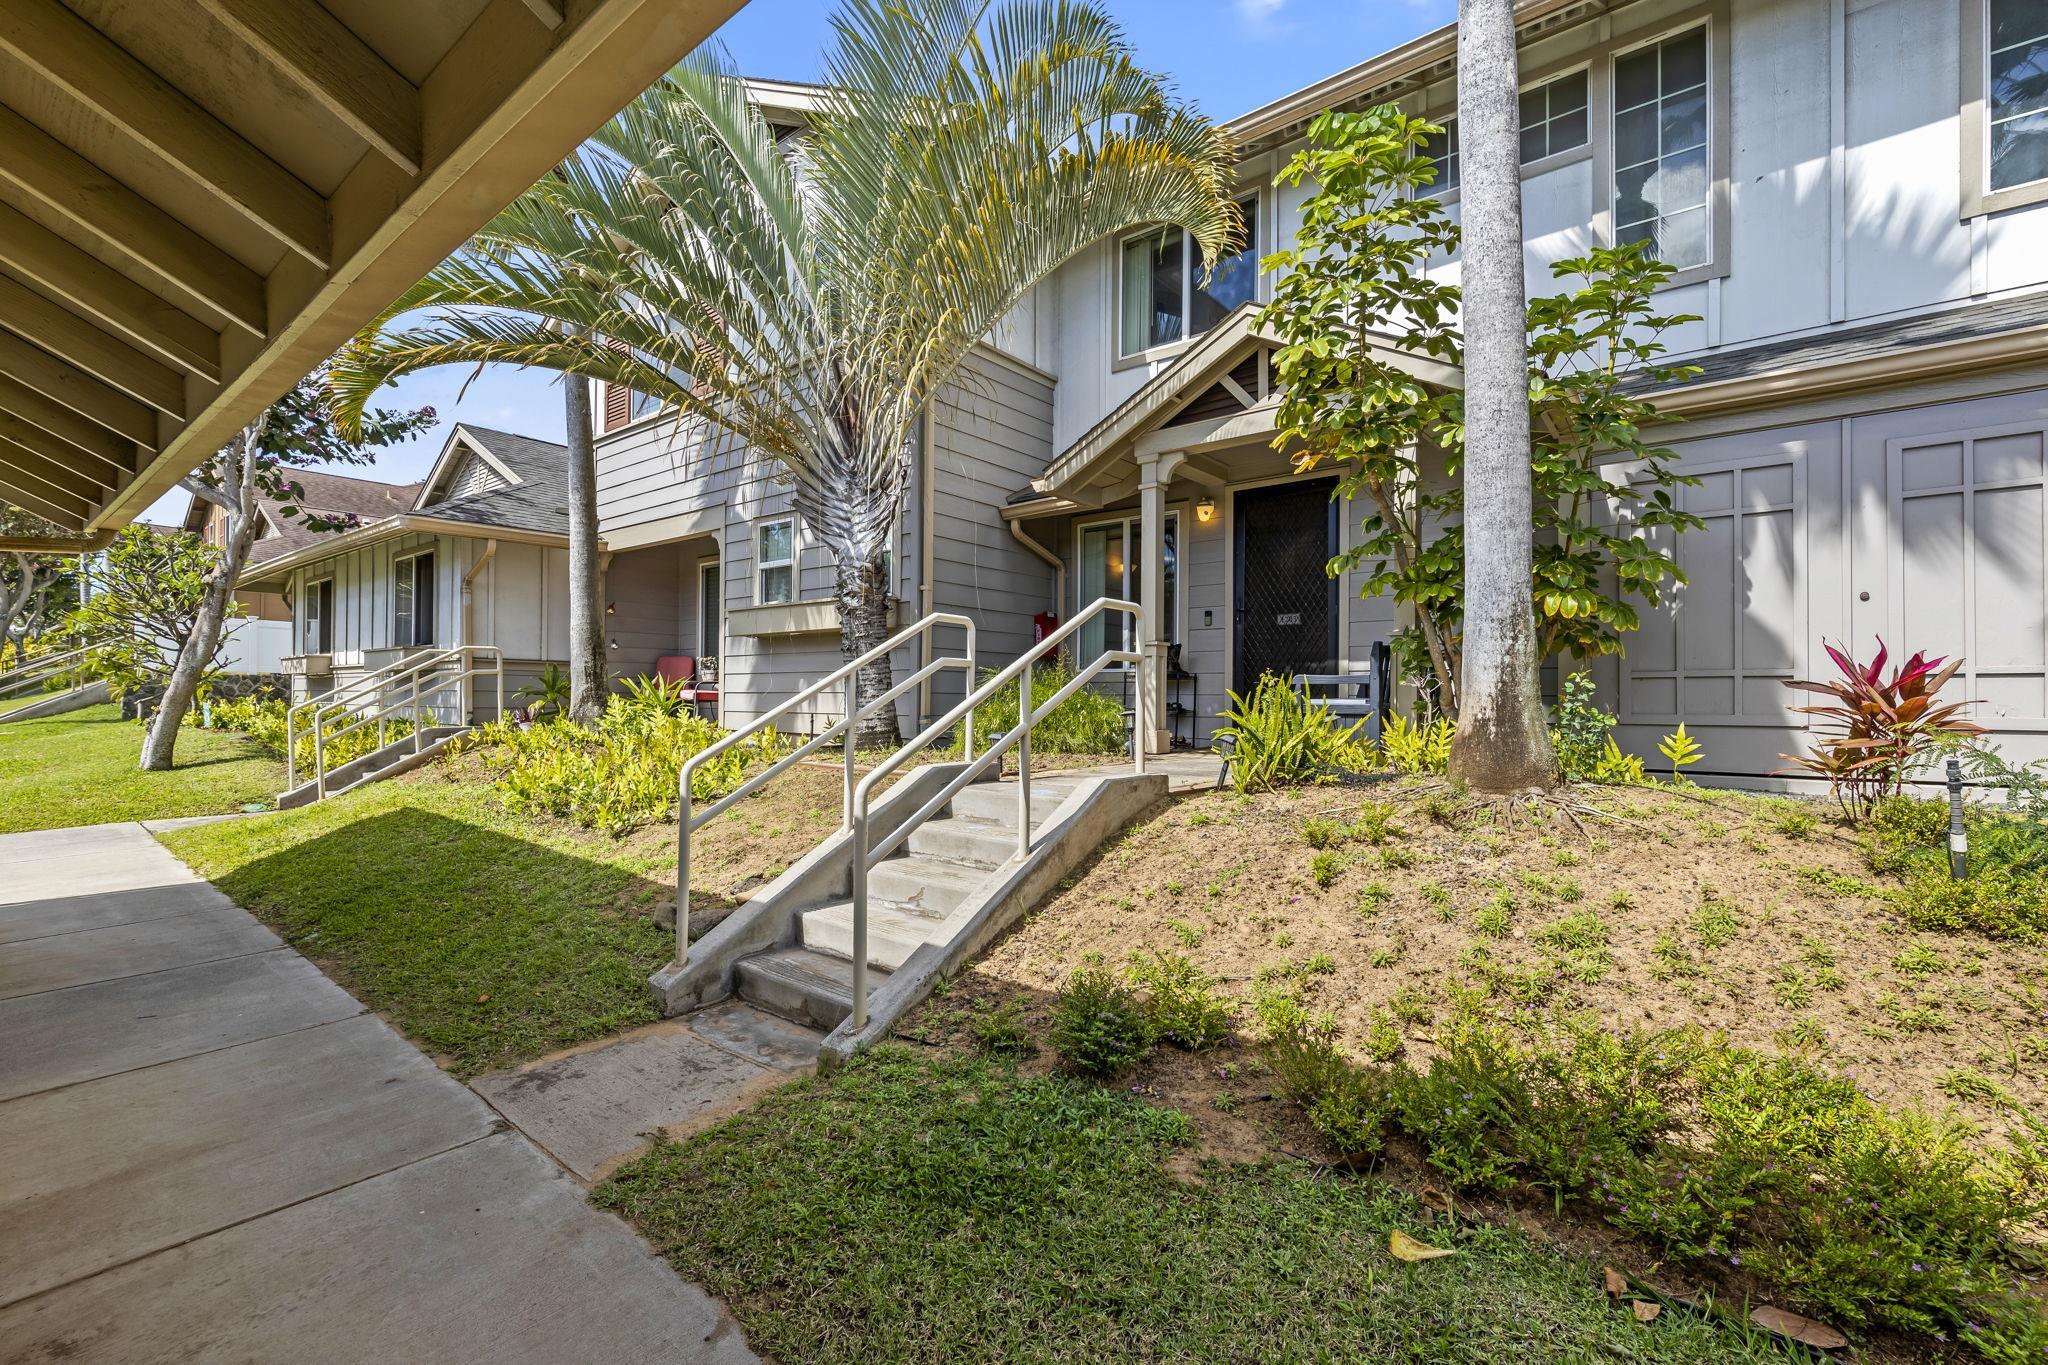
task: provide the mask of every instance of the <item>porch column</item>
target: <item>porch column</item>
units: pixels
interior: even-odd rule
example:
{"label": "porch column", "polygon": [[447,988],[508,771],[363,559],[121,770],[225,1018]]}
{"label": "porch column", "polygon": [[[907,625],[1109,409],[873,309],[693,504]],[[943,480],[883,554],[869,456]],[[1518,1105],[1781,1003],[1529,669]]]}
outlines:
{"label": "porch column", "polygon": [[1141,600],[1144,610],[1143,667],[1146,671],[1146,714],[1138,719],[1145,730],[1147,753],[1165,753],[1171,746],[1166,694],[1167,660],[1170,627],[1165,608],[1165,574],[1164,531],[1166,523],[1166,491],[1174,474],[1186,457],[1185,452],[1165,452],[1141,457],[1139,482],[1141,567]]}

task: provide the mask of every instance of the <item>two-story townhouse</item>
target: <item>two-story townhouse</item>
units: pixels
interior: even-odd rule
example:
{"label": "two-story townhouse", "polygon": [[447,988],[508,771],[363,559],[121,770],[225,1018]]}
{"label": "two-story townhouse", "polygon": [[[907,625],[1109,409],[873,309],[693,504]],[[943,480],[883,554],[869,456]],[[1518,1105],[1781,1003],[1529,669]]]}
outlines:
{"label": "two-story townhouse", "polygon": [[[1682,720],[1705,741],[1710,773],[1754,779],[1805,742],[1785,679],[1826,675],[1823,638],[1966,656],[1959,683],[2014,752],[2033,757],[2048,724],[2048,86],[2048,6],[2029,0],[1534,0],[1521,6],[1525,221],[1530,289],[1552,289],[1548,264],[1597,243],[1648,237],[1678,271],[1660,304],[1702,317],[1668,340],[1704,373],[1657,398],[1685,469],[1702,481],[1683,495],[1707,525],[1677,543],[1690,584],[1595,672],[1636,753]],[[1321,572],[1356,529],[1360,509],[1328,505],[1328,476],[1297,476],[1271,443],[1274,394],[1250,306],[1270,295],[1255,258],[1294,231],[1304,192],[1272,186],[1315,112],[1393,101],[1442,123],[1440,192],[1456,213],[1455,30],[1446,27],[1234,120],[1251,241],[1205,285],[1187,242],[1153,231],[1102,242],[1062,267],[986,346],[973,374],[928,422],[895,566],[904,612],[964,608],[985,622],[985,658],[1014,655],[1037,613],[1067,614],[1104,593],[1160,602],[1151,658],[1163,677],[1169,649],[1189,679],[1161,691],[1191,705],[1205,734],[1225,694],[1267,671],[1359,671],[1399,621],[1395,608]],[[808,544],[766,471],[732,451],[700,451],[666,419],[614,393],[599,455],[605,537],[688,548],[700,591],[721,602],[730,714],[753,714],[836,662],[826,551]]]}

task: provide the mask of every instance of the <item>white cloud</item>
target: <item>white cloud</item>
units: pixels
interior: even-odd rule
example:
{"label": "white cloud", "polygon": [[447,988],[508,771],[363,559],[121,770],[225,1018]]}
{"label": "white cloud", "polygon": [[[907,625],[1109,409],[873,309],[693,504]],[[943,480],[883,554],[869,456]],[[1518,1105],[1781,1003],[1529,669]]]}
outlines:
{"label": "white cloud", "polygon": [[1262,35],[1270,35],[1292,26],[1282,20],[1281,11],[1288,0],[1232,0],[1233,7],[1242,23],[1253,32]]}

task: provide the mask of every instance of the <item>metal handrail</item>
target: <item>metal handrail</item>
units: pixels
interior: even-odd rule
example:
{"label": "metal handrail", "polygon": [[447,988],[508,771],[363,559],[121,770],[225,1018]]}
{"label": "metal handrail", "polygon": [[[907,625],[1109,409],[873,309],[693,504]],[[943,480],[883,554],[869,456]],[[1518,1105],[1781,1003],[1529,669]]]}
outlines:
{"label": "metal handrail", "polygon": [[[415,753],[424,749],[424,723],[431,709],[422,705],[426,696],[460,688],[475,678],[495,677],[499,716],[504,712],[503,654],[495,645],[465,645],[401,661],[357,684],[349,701],[328,704],[314,710],[308,731],[314,740],[315,786],[319,800],[327,797],[327,746],[371,722],[377,724],[381,749],[388,719],[409,709]],[[296,786],[296,748],[288,714],[288,784]],[[337,729],[327,730],[325,723],[329,711],[355,715],[353,720]],[[367,706],[355,705],[366,691],[374,698]],[[488,665],[472,663],[472,656],[487,656]],[[451,677],[444,670],[450,662],[460,665]]]}
{"label": "metal handrail", "polygon": [[[1132,664],[1136,675],[1136,706],[1133,716],[1131,745],[1133,768],[1139,775],[1145,772],[1145,721],[1150,684],[1141,649],[1104,651],[1042,705],[1031,704],[1031,669],[1037,660],[1051,654],[1086,623],[1112,611],[1131,616],[1134,638],[1143,645],[1144,609],[1136,602],[1105,597],[1097,600],[972,691],[960,703],[869,771],[856,786],[851,803],[852,860],[852,1025],[856,1031],[867,1025],[867,947],[868,875],[871,868],[899,846],[1013,746],[1019,750],[1018,859],[1028,856],[1032,849],[1029,738],[1031,728],[1111,665]],[[876,786],[955,723],[1002,690],[1013,679],[1019,683],[1019,721],[977,758],[969,751],[964,769],[877,844],[871,844],[868,827],[869,806]]]}
{"label": "metal handrail", "polygon": [[[323,696],[309,698],[288,708],[286,733],[287,789],[297,787],[295,739],[303,733],[316,733],[329,712],[350,712],[366,698],[376,696],[391,679],[428,657],[444,660],[455,651],[451,650],[425,651],[403,656],[378,670],[341,684]],[[311,719],[300,721],[301,714],[308,711]]]}
{"label": "metal handrail", "polygon": [[25,683],[38,683],[81,662],[107,645],[108,641],[100,640],[56,654],[37,655],[18,662],[12,667],[0,672],[0,693],[5,693]]}
{"label": "metal handrail", "polygon": [[[976,665],[976,624],[969,616],[935,611],[835,670],[774,708],[685,760],[679,775],[678,820],[678,876],[676,906],[676,963],[687,963],[690,895],[690,833],[781,773],[836,738],[843,738],[842,830],[852,822],[854,761],[860,722],[932,676],[948,668],[963,668],[971,685]],[[693,809],[693,777],[705,764],[843,681],[848,691],[844,718],[701,810]],[[965,629],[965,655],[935,658],[863,706],[858,701],[858,670],[946,624]],[[966,752],[972,757],[973,741],[971,716],[963,733]]]}

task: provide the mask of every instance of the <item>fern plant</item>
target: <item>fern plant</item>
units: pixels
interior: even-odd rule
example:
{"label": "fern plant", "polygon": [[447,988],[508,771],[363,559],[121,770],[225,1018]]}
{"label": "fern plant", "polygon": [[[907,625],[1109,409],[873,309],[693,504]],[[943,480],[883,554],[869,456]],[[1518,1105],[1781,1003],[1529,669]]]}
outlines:
{"label": "fern plant", "polygon": [[1657,749],[1670,765],[1670,771],[1674,781],[1681,781],[1681,770],[1699,762],[1704,756],[1704,749],[1687,731],[1685,724],[1681,722],[1675,731],[1663,738]]}
{"label": "fern plant", "polygon": [[1426,722],[1416,722],[1397,715],[1389,718],[1380,740],[1380,753],[1384,764],[1403,776],[1440,775],[1446,771],[1455,727],[1449,719],[1440,717]]}
{"label": "fern plant", "polygon": [[1264,675],[1248,696],[1232,691],[1217,738],[1230,747],[1232,780],[1240,792],[1258,792],[1300,785],[1371,766],[1371,745],[1360,736],[1366,721],[1342,725],[1328,708],[1312,704],[1277,674]]}

